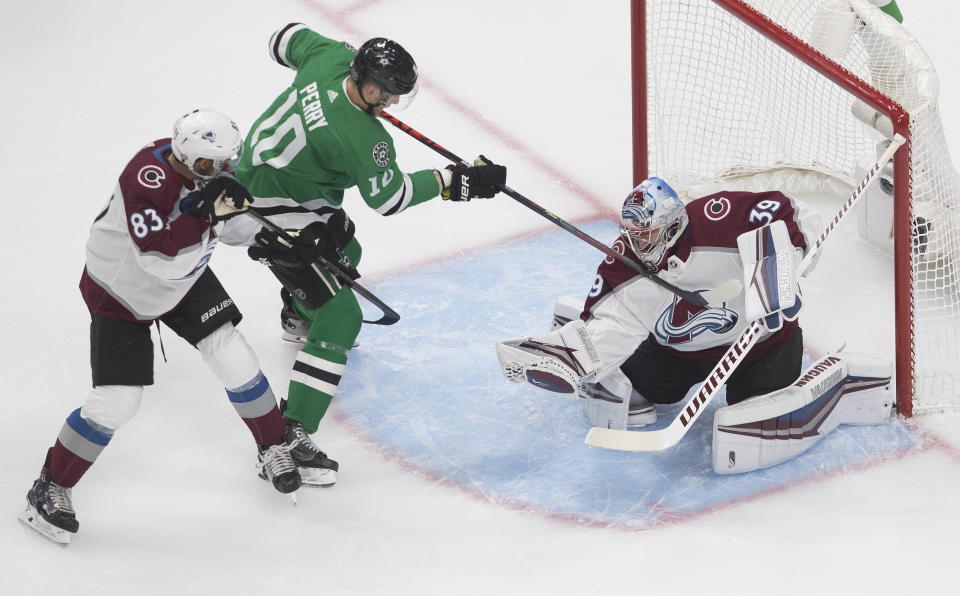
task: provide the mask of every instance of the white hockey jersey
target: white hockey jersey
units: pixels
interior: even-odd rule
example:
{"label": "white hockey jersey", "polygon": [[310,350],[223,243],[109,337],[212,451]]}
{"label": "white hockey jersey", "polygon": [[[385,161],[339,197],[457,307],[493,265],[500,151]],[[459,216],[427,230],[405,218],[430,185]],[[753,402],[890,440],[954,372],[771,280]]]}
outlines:
{"label": "white hockey jersey", "polygon": [[168,138],[158,140],[140,150],[125,167],[118,180],[114,193],[91,227],[86,250],[86,264],[80,282],[81,293],[90,310],[101,316],[141,322],[153,320],[172,310],[184,297],[205,269],[217,243],[217,233],[207,220],[179,212],[179,200],[197,188],[196,184],[176,172],[165,157],[171,144]]}
{"label": "white hockey jersey", "polygon": [[[616,370],[648,335],[681,358],[715,362],[750,323],[744,316],[744,293],[718,307],[703,307],[687,302],[608,256],[599,268],[581,316],[598,350],[603,366],[596,378],[602,378]],[[665,266],[658,274],[664,280],[684,290],[693,291],[714,288],[731,279],[743,280],[743,269],[737,246],[737,236],[775,220],[784,220],[793,244],[805,252],[814,245],[821,228],[819,215],[801,203],[777,191],[759,193],[719,192],[690,202],[686,207],[689,225],[671,250]],[[758,359],[791,334],[798,324],[794,319],[775,332],[766,332],[745,360]],[[629,256],[634,254],[619,237],[612,246],[616,251]]]}

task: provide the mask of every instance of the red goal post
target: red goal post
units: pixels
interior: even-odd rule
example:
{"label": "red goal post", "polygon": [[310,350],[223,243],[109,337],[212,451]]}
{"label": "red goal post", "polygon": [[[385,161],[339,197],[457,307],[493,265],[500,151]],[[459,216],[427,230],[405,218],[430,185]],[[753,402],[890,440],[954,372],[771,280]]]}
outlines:
{"label": "red goal post", "polygon": [[[936,74],[923,50],[902,26],[865,0],[631,0],[634,181],[654,174],[684,187],[709,179],[735,178],[773,170],[812,172],[853,183],[857,161],[875,151],[878,143],[898,132],[908,141],[896,154],[893,165],[896,388],[901,415],[960,407],[960,274],[952,272],[954,251],[960,264],[960,234],[952,235],[960,186],[949,157],[938,114]],[[918,206],[923,213],[936,213],[937,245],[919,255],[915,244]],[[850,110],[856,105],[863,113],[878,113],[873,127]]]}

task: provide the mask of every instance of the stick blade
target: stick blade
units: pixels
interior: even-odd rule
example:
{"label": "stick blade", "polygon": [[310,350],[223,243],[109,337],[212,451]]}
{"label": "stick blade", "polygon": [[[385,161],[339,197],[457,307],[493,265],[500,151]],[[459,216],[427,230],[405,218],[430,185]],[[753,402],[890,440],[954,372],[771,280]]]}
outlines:
{"label": "stick blade", "polygon": [[663,429],[648,431],[639,431],[617,430],[598,427],[591,428],[585,439],[585,444],[590,446],[613,450],[636,452],[653,452],[665,450],[676,444],[683,435],[682,431],[678,434],[673,425]]}
{"label": "stick blade", "polygon": [[699,293],[703,297],[709,305],[714,305],[718,306],[730,300],[740,294],[743,289],[743,285],[741,281],[737,279],[730,279],[714,289],[706,290]]}

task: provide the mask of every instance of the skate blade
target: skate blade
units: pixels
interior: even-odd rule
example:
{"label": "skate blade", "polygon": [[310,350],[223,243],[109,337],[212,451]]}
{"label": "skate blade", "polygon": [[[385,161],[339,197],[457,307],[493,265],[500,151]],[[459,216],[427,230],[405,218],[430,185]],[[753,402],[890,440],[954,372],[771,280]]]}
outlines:
{"label": "skate blade", "polygon": [[302,486],[330,487],[336,483],[336,473],[332,470],[314,468],[298,467],[301,477]]}
{"label": "skate blade", "polygon": [[306,342],[307,338],[303,336],[292,334],[286,331],[282,331],[281,335],[281,339],[288,342],[300,344],[304,344]]}
{"label": "skate blade", "polygon": [[655,409],[650,411],[632,414],[628,414],[627,425],[628,428],[636,428],[645,426],[656,423],[657,419],[657,413]]}
{"label": "skate blade", "polygon": [[71,533],[55,526],[44,520],[37,510],[31,506],[28,506],[18,517],[23,524],[33,529],[51,541],[61,546],[66,546],[70,544],[71,537]]}

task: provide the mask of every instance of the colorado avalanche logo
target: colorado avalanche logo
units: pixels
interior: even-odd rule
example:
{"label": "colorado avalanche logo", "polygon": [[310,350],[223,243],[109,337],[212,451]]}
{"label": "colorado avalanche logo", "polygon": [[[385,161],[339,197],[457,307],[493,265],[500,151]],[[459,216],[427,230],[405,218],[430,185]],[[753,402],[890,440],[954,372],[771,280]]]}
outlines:
{"label": "colorado avalanche logo", "polygon": [[[617,238],[619,239],[615,240],[612,246],[612,250],[621,255],[625,255],[625,246],[622,238]],[[603,262],[611,266],[615,261],[614,257],[607,255]]]}
{"label": "colorado avalanche logo", "polygon": [[728,215],[731,211],[731,202],[725,197],[722,196],[718,198],[709,199],[704,206],[704,214],[710,221],[719,221]]}
{"label": "colorado avalanche logo", "polygon": [[660,342],[669,345],[688,343],[703,333],[709,332],[720,334],[728,332],[737,322],[739,317],[736,311],[724,307],[714,308],[699,306],[683,300],[675,296],[672,304],[662,312],[656,323],[654,332]]}
{"label": "colorado avalanche logo", "polygon": [[153,165],[146,165],[139,170],[137,177],[139,183],[143,186],[152,189],[160,188],[165,178],[164,172],[160,167]]}
{"label": "colorado avalanche logo", "polygon": [[622,219],[630,222],[637,227],[648,227],[656,210],[657,204],[656,198],[649,194],[638,191],[632,194],[631,199],[624,206],[621,215]]}
{"label": "colorado avalanche logo", "polygon": [[200,135],[203,139],[211,143],[215,142],[217,138],[216,132],[209,130]]}

